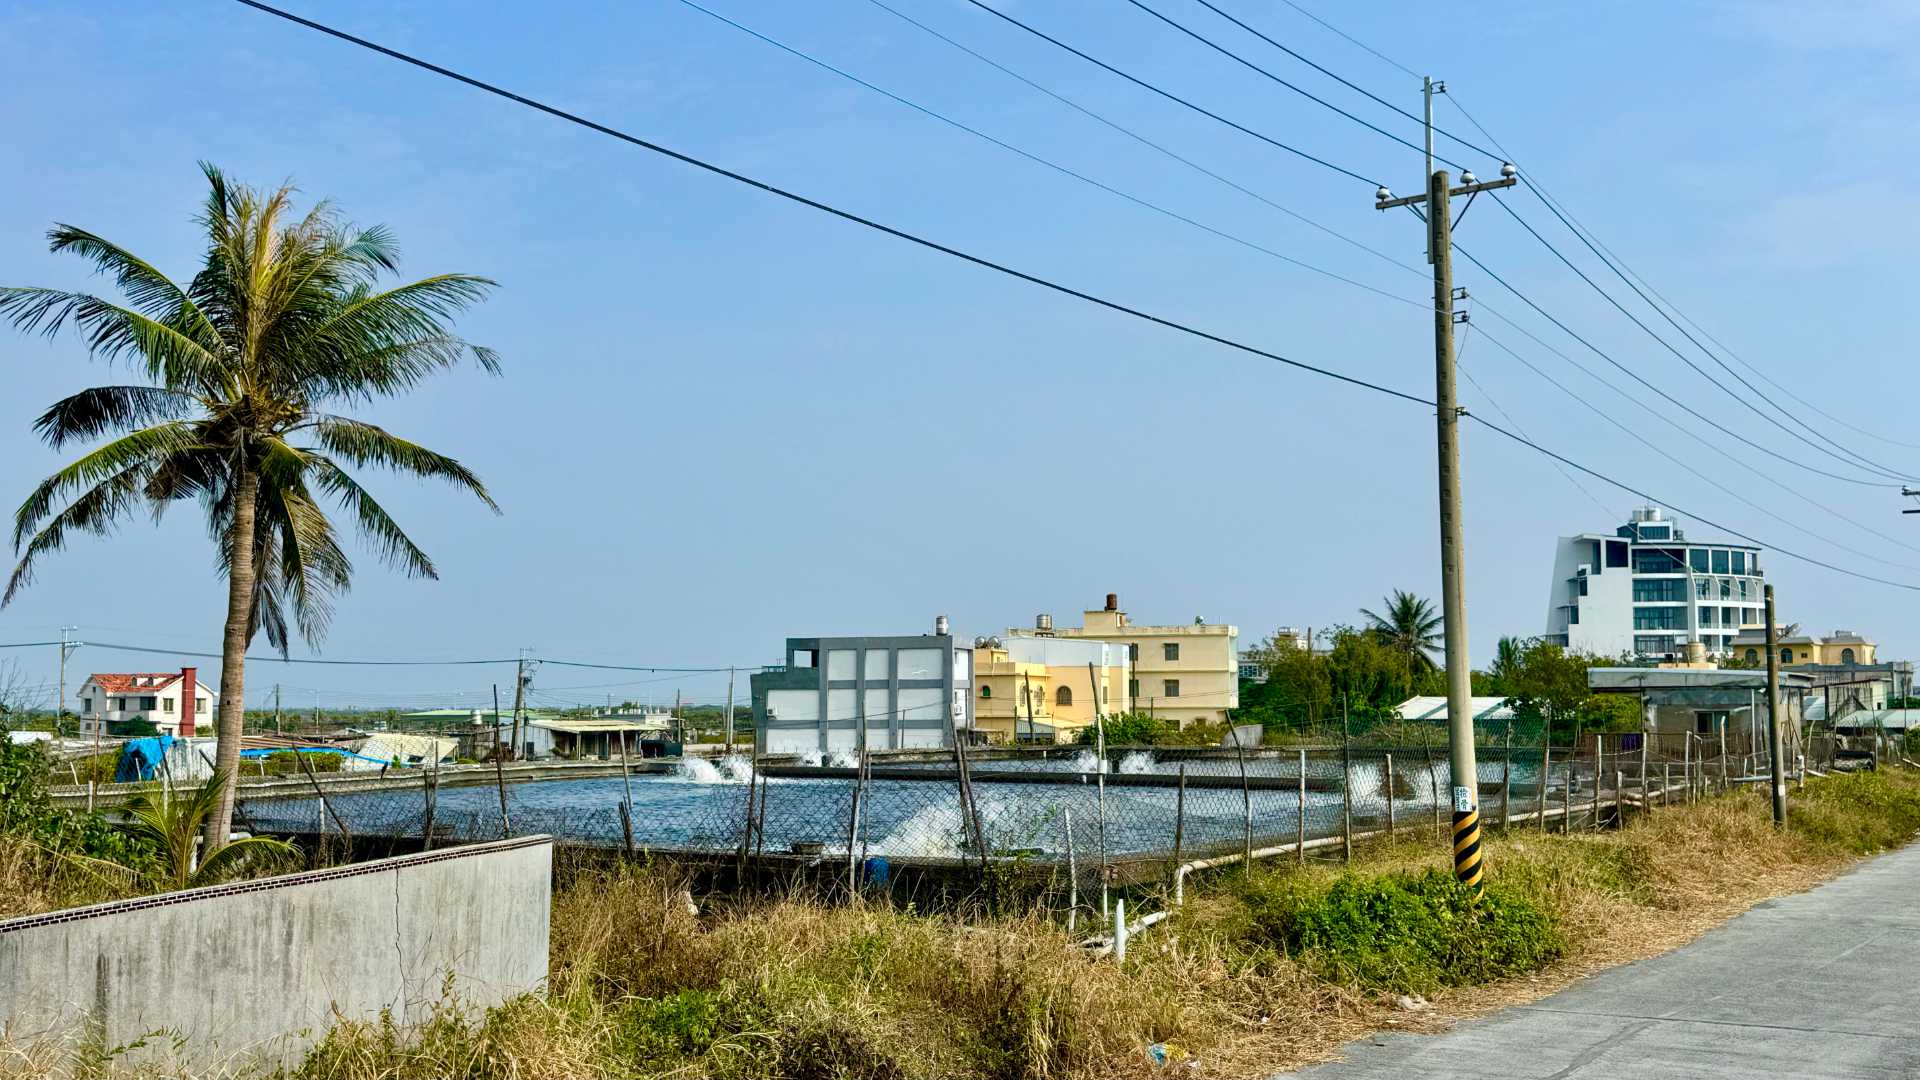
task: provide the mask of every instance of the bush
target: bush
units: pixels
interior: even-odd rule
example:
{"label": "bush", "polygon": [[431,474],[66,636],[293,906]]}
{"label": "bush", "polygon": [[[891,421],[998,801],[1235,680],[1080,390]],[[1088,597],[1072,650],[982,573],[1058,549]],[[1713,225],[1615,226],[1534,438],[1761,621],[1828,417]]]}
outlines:
{"label": "bush", "polygon": [[1283,952],[1330,981],[1370,989],[1429,994],[1443,987],[1473,984],[1540,969],[1563,952],[1565,943],[1553,918],[1534,902],[1495,881],[1478,901],[1446,871],[1434,869],[1418,874],[1344,875],[1325,885],[1284,877],[1256,881],[1244,894],[1250,942]]}

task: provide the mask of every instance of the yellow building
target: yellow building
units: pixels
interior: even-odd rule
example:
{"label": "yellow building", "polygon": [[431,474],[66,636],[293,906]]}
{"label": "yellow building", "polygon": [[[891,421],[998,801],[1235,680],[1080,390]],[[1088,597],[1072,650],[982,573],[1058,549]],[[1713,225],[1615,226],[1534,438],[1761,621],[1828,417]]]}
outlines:
{"label": "yellow building", "polygon": [[1096,709],[1105,714],[1121,712],[1129,671],[1124,647],[1101,642],[1017,637],[1007,641],[990,639],[974,647],[974,727],[995,744],[1073,742],[1082,730],[1094,724]]}
{"label": "yellow building", "polygon": [[1117,594],[1108,593],[1104,608],[1085,611],[1082,626],[1054,628],[1050,614],[1037,617],[1035,628],[1008,630],[1008,642],[1039,638],[1097,640],[1125,646],[1132,671],[1123,701],[1109,712],[1140,711],[1186,726],[1196,722],[1218,722],[1228,719],[1228,711],[1238,707],[1237,628],[1231,625],[1209,624],[1197,620],[1191,624],[1151,625],[1135,624],[1117,607]]}
{"label": "yellow building", "polygon": [[[1811,665],[1854,666],[1876,664],[1876,644],[1851,631],[1837,630],[1823,638],[1799,633],[1796,625],[1776,629],[1776,646],[1781,667],[1797,667]],[[1730,653],[1751,662],[1763,663],[1766,658],[1766,633],[1763,627],[1747,627],[1731,643]]]}

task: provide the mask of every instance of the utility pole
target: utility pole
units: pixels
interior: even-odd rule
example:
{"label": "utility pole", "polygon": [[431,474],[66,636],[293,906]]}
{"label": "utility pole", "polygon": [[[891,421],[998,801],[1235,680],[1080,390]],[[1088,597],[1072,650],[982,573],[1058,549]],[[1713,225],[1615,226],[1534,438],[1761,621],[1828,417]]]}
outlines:
{"label": "utility pole", "polygon": [[1767,584],[1764,589],[1767,655],[1767,679],[1766,694],[1768,709],[1768,736],[1773,819],[1776,827],[1784,827],[1786,820],[1786,788],[1778,689],[1779,667],[1773,585]]}
{"label": "utility pole", "polygon": [[275,712],[274,710],[276,736],[280,736],[282,732],[282,716],[281,693],[280,685],[276,684],[274,690]]}
{"label": "utility pole", "polygon": [[1451,271],[1451,198],[1515,185],[1518,173],[1511,164],[1503,164],[1499,181],[1478,182],[1470,171],[1461,173],[1461,187],[1451,187],[1448,171],[1433,168],[1432,96],[1446,87],[1430,78],[1423,80],[1427,165],[1425,194],[1396,198],[1384,185],[1376,192],[1376,210],[1407,206],[1427,223],[1427,257],[1433,267],[1437,445],[1440,541],[1453,809],[1452,845],[1456,877],[1479,895],[1484,885],[1478,810],[1477,764],[1474,741],[1463,573],[1464,539],[1461,500],[1459,429],[1462,412],[1457,403],[1453,336],[1455,291]]}
{"label": "utility pole", "polygon": [[[78,626],[62,626],[60,629],[61,639],[59,647],[59,693],[54,729],[57,737],[61,730],[66,712],[66,661],[72,649],[79,647],[79,643],[69,643],[68,634],[78,630]],[[98,749],[96,732],[96,751]]]}
{"label": "utility pole", "polygon": [[525,691],[528,678],[526,670],[526,657],[527,649],[522,648],[517,663],[512,725],[512,742],[508,750],[509,760],[519,760],[521,742],[522,718]]}
{"label": "utility pole", "polygon": [[725,747],[727,751],[731,752],[735,736],[734,703],[734,668],[729,667],[728,671],[729,675],[725,722],[724,726],[725,734]]}

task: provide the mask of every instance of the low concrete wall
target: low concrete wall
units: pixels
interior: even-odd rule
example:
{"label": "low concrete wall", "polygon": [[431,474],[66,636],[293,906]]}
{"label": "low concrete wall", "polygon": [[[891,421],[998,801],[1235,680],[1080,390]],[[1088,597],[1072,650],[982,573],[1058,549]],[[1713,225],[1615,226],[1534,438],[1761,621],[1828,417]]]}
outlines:
{"label": "low concrete wall", "polygon": [[[15,1041],[85,1036],[115,1048],[160,1031],[184,1041],[183,1059],[195,1062],[292,1062],[329,1027],[335,1011],[348,1018],[370,1018],[389,1008],[398,1021],[420,1020],[441,996],[450,972],[455,996],[463,1004],[490,1005],[544,984],[548,965],[552,840],[542,835],[0,921],[0,1030]],[[142,1057],[164,1052],[171,1038],[162,1037]]]}

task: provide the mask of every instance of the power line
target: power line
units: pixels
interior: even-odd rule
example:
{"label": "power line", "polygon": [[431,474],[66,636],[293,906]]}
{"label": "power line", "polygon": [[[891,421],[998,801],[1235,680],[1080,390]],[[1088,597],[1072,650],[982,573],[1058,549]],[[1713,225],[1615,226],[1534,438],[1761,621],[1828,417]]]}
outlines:
{"label": "power line", "polygon": [[710,9],[692,0],[679,0],[683,5],[855,84],[1016,155],[1080,182],[1184,224],[1295,266],[1388,298],[1424,308],[1429,306],[1318,266],[1246,238],[1213,226],[1104,182],[1017,146],[871,82]]}
{"label": "power line", "polygon": [[1284,4],[1317,24],[1364,51],[1415,79],[1421,79],[1421,75],[1342,30],[1292,0],[1281,0]]}
{"label": "power line", "polygon": [[[1863,468],[1896,479],[1914,479],[1911,475],[1892,471],[1863,459],[1859,461],[1850,460],[1781,423],[1777,418],[1736,393],[1706,371],[1641,320],[1576,265],[1503,200],[1497,200],[1508,215],[1612,306],[1691,369],[1728,396],[1766,421],[1810,447],[1854,468]],[[1755,394],[1779,410],[1778,405],[1754,389]],[[1730,368],[1713,356],[1716,363],[1731,372]],[[1751,384],[1740,378],[1742,385],[1753,391]],[[1901,486],[1897,484],[1879,484],[1888,487]]]}
{"label": "power line", "polygon": [[1652,392],[1697,419],[1731,438],[1767,455],[1810,472],[1836,480],[1875,488],[1893,488],[1901,485],[1838,474],[1806,463],[1761,444],[1718,422],[1655,385],[1604,351],[1546,310],[1463,247],[1455,244],[1454,249],[1505,289],[1563,332]]}
{"label": "power line", "polygon": [[[1771,377],[1762,369],[1744,358],[1689,316],[1606,244],[1547,189],[1537,176],[1529,174],[1529,188],[1570,230],[1595,246],[1622,271],[1629,275],[1691,328],[1776,390],[1828,420],[1857,433],[1897,447],[1920,450],[1920,444],[1892,438],[1856,425],[1821,408]],[[1505,156],[1507,151],[1450,92],[1448,100],[1474,128]]]}
{"label": "power line", "polygon": [[[1272,81],[1402,146],[1426,154],[1426,147],[1402,138],[1314,94],[1219,44],[1139,0],[1127,0],[1131,4],[1181,33]],[[1412,116],[1365,91],[1360,92],[1423,124],[1423,119]],[[1201,0],[1206,6],[1224,16],[1224,12]],[[1457,163],[1440,156],[1439,160],[1458,167]],[[1315,69],[1332,75],[1315,63]],[[1261,35],[1263,39],[1281,48],[1286,49]],[[1345,85],[1354,86],[1343,79],[1338,79]],[[1250,30],[1237,20],[1232,20],[1238,25]],[[1291,55],[1299,56],[1291,50],[1285,50]]]}
{"label": "power line", "polygon": [[[1399,399],[1432,408],[1435,403],[1419,396],[1306,363],[1060,284],[861,216],[610,127],[447,68],[265,4],[259,0],[235,0],[240,4],[456,81],[700,169],[839,218],[1055,292],[1240,351]],[[1477,416],[1471,418],[1486,427],[1584,473],[1651,502],[1660,502],[1707,524],[1760,544],[1755,538],[1684,509],[1571,460],[1509,430]],[[1844,575],[1920,592],[1920,585],[1909,585],[1850,570],[1773,545],[1761,544],[1785,555]],[[619,667],[613,665],[571,664],[583,667]],[[661,669],[617,668],[625,670],[665,670]]]}
{"label": "power line", "polygon": [[[299,658],[255,655],[243,657],[246,662],[365,667],[376,666],[473,666],[517,664],[521,658],[475,659],[405,659],[349,660],[325,658]],[[729,666],[707,667],[680,667],[641,665],[615,665],[557,659],[537,658],[541,663],[561,666],[642,672],[705,673],[729,671]],[[93,649],[222,660],[222,653],[103,642],[89,640],[77,643]],[[61,644],[57,642],[0,644],[0,649],[33,648]],[[734,665],[732,667],[751,667],[757,665]]]}
{"label": "power line", "polygon": [[[1475,326],[1470,320],[1465,322],[1455,352],[1456,369],[1514,429],[1524,435],[1524,429],[1477,379],[1465,365],[1464,355]],[[1583,484],[1562,466],[1554,462],[1555,469],[1604,513],[1613,518],[1617,518],[1616,512],[1609,508]]]}
{"label": "power line", "polygon": [[[1630,426],[1565,386],[1483,329],[1481,333],[1488,341],[1568,396],[1572,398],[1662,458],[1753,510],[1773,519],[1807,536],[1871,561],[1902,569],[1920,571],[1920,565],[1902,563],[1880,557],[1832,539],[1805,527],[1752,501],[1703,473],[1681,456],[1669,454]],[[1843,517],[1838,512],[1815,503],[1817,507],[1837,517]]]}
{"label": "power line", "polygon": [[[1094,57],[1003,12],[980,0],[967,0],[973,5],[1023,30],[1142,88],[1278,148],[1348,177],[1378,187],[1379,182],[1238,123]],[[251,0],[237,0],[249,4]]]}
{"label": "power line", "polygon": [[1468,414],[1467,418],[1494,432],[1556,460],[1585,474],[1635,496],[1652,505],[1664,505],[1683,515],[1747,541],[1757,546],[1797,560],[1854,578],[1905,590],[1920,592],[1920,586],[1886,579],[1845,568],[1777,545],[1765,542],[1750,534],[1721,523],[1578,463],[1527,438],[1476,415]]}
{"label": "power line", "polygon": [[1306,225],[1410,273],[1425,277],[1422,271],[1356,239],[1274,201],[1268,197],[1169,148],[1128,127],[1061,94],[899,10],[880,0],[868,0],[869,3],[1025,85],[1122,135]]}

